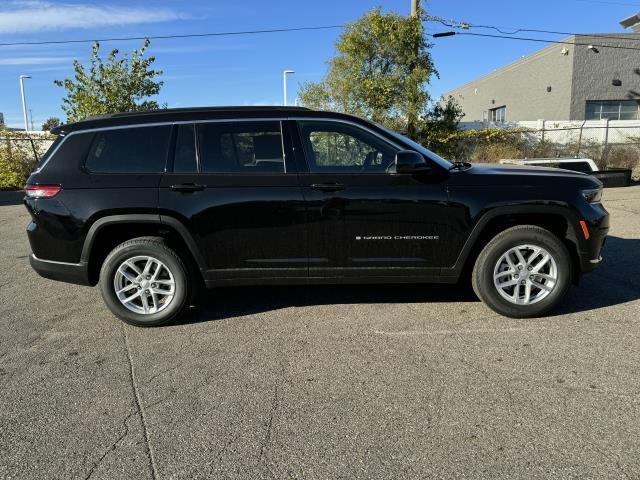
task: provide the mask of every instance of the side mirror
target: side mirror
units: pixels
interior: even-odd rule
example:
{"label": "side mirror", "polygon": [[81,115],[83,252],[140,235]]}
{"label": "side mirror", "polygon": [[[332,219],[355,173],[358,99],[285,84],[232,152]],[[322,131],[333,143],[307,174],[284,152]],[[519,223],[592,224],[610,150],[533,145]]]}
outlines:
{"label": "side mirror", "polygon": [[417,152],[409,150],[404,150],[397,152],[395,159],[395,167],[396,173],[414,173],[418,171],[425,171],[430,169],[424,157]]}

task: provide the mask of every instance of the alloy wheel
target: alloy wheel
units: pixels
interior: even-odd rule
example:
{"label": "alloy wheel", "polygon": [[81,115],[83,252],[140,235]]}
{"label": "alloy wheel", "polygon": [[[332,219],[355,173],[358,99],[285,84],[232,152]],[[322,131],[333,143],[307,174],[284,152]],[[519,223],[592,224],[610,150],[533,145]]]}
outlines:
{"label": "alloy wheel", "polygon": [[511,248],[499,257],[494,269],[493,278],[495,287],[500,295],[511,303],[519,305],[529,305],[537,303],[551,294],[558,282],[558,268],[555,260],[549,252],[540,246],[526,244]]}
{"label": "alloy wheel", "polygon": [[168,307],[175,295],[175,283],[173,275],[167,266],[159,260],[150,256],[135,256],[122,262],[116,271],[113,282],[114,291],[118,299],[123,306],[134,313],[146,315],[157,313]]}

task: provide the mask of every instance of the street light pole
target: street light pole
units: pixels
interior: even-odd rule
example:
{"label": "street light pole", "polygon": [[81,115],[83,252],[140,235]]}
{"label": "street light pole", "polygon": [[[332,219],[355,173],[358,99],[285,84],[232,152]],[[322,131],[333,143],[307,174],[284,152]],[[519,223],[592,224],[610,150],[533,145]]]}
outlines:
{"label": "street light pole", "polygon": [[295,71],[291,70],[284,70],[283,73],[283,105],[287,107],[287,75],[295,73]]}
{"label": "street light pole", "polygon": [[24,80],[26,79],[30,79],[31,77],[27,75],[20,75],[19,80],[20,78],[21,96],[22,100],[23,118],[24,122],[25,132],[29,131],[28,125],[27,114],[25,94],[24,87]]}

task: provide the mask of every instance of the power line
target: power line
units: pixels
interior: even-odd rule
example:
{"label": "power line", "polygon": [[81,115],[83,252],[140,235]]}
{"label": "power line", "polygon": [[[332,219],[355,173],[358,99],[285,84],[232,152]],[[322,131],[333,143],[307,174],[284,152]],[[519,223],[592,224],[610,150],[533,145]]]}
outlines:
{"label": "power line", "polygon": [[595,3],[599,4],[616,5],[629,6],[633,6],[637,7],[640,6],[640,4],[638,3],[630,3],[613,1],[597,0],[574,0],[574,1],[586,3]]}
{"label": "power line", "polygon": [[[440,23],[443,25],[453,28],[459,28],[463,29],[474,28],[492,29],[504,35],[513,35],[521,32],[538,33],[572,36],[590,36],[593,38],[601,38],[640,42],[640,37],[625,37],[602,34],[592,34],[568,32],[512,27],[501,27],[488,25],[472,24],[465,22],[450,20],[446,20],[439,17],[429,16],[427,21]],[[513,31],[502,30],[508,28]]]}
{"label": "power line", "polygon": [[117,37],[98,39],[84,39],[68,40],[48,41],[20,42],[0,43],[0,47],[13,46],[46,45],[85,43],[119,41],[123,41],[165,39],[177,39],[188,38],[211,37],[275,33],[286,32],[305,31],[322,30],[339,28],[343,28],[343,25],[330,25],[326,26],[302,27],[257,30],[243,31],[221,32],[214,32],[194,34],[170,35],[137,36],[135,37]]}
{"label": "power line", "polygon": [[640,48],[636,47],[629,47],[613,45],[591,44],[593,43],[573,42],[563,41],[547,39],[543,39],[527,37],[518,37],[506,35],[485,34],[469,32],[442,32],[428,35],[436,38],[441,36],[458,35],[463,35],[483,37],[506,39],[544,43],[557,44],[562,44],[578,46],[584,46],[602,48],[618,49],[627,50],[640,51]]}

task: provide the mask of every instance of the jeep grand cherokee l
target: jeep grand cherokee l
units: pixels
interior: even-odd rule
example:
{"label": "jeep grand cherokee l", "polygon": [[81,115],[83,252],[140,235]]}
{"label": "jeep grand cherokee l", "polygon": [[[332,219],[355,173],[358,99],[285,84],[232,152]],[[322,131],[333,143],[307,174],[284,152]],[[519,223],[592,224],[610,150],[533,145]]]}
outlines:
{"label": "jeep grand cherokee l", "polygon": [[27,232],[32,250],[31,265],[43,277],[85,285],[99,285],[105,302],[114,314],[126,322],[141,326],[162,325],[181,315],[198,286],[332,283],[455,282],[470,274],[475,292],[492,310],[510,317],[539,317],[556,306],[580,275],[596,267],[608,228],[608,214],[600,203],[602,183],[588,175],[556,169],[452,163],[397,133],[353,116],[298,108],[229,107],[168,110],[108,115],[54,128],[57,140],[27,181],[25,203],[32,217]]}

